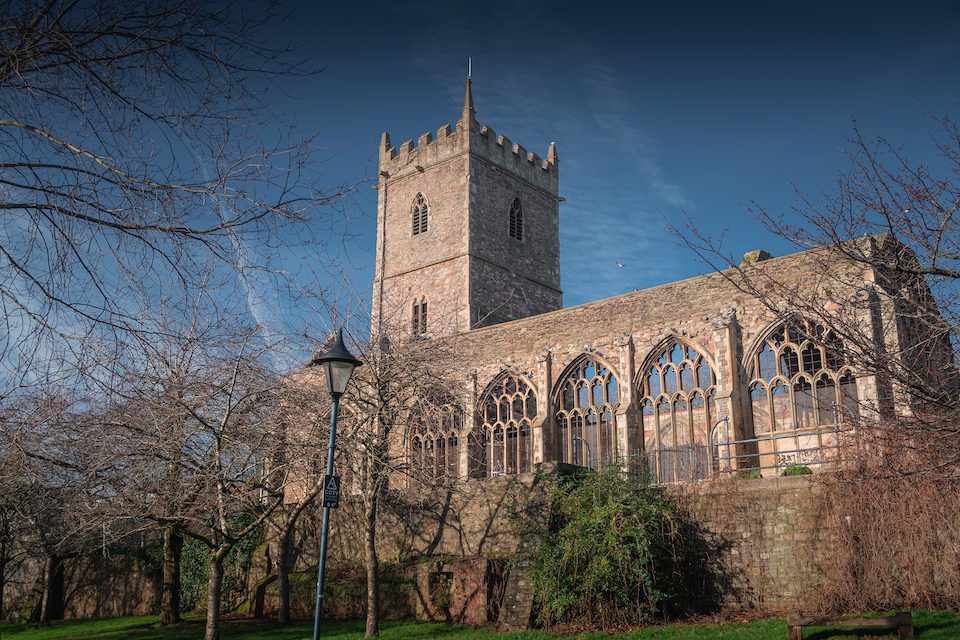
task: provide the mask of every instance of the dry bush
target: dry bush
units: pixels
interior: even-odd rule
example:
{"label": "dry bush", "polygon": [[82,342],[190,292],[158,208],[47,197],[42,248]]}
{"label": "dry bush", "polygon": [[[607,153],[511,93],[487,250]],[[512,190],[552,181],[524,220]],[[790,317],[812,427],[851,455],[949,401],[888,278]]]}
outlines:
{"label": "dry bush", "polygon": [[[931,460],[917,461],[909,454],[896,455],[882,454],[878,448],[867,446],[858,451],[843,471],[821,475],[820,514],[822,521],[835,527],[834,547],[823,570],[824,581],[816,605],[822,612],[859,611],[907,608],[953,610],[960,608],[960,517],[960,478],[944,468],[931,472]],[[930,451],[929,446],[916,449]]]}

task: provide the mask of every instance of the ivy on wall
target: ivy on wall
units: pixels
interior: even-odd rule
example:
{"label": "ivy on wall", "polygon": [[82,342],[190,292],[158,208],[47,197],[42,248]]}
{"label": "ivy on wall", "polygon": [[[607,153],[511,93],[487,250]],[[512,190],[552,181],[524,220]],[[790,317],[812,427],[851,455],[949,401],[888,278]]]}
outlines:
{"label": "ivy on wall", "polygon": [[[205,544],[195,539],[187,538],[184,543],[181,558],[181,593],[180,606],[181,612],[189,612],[205,607],[206,601],[208,569],[210,550]],[[247,599],[247,580],[254,554],[263,543],[263,531],[257,531],[238,542],[229,553],[224,562],[224,572],[222,593],[224,610],[233,610]]]}

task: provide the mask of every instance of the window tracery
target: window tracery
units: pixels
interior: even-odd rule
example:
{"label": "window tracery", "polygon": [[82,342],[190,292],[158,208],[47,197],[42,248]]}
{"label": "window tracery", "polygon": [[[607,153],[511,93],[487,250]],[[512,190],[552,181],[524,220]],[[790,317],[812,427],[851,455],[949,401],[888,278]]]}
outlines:
{"label": "window tracery", "polygon": [[410,422],[408,451],[412,476],[420,480],[428,482],[450,480],[459,477],[459,457],[460,435],[463,425],[463,412],[455,403],[449,402],[444,404],[421,402],[410,413]]}
{"label": "window tracery", "polygon": [[428,228],[428,206],[425,197],[419,192],[415,197],[411,208],[412,226],[412,235],[415,236],[427,232]]}
{"label": "window tracery", "polygon": [[478,425],[475,430],[472,444],[471,473],[474,477],[492,477],[522,473],[532,471],[533,460],[532,449],[532,426],[537,416],[537,393],[522,376],[506,372],[494,379],[481,396],[478,406]]}
{"label": "window tracery", "polygon": [[639,374],[637,385],[649,473],[659,482],[702,479],[709,476],[709,434],[716,417],[716,378],[708,359],[691,346],[677,340],[671,340]]}
{"label": "window tracery", "polygon": [[860,416],[854,371],[845,360],[842,342],[834,333],[820,324],[802,319],[792,319],[782,324],[771,332],[748,364],[748,372],[751,379],[749,387],[756,434],[811,429],[854,421]]}
{"label": "window tracery", "polygon": [[509,234],[511,238],[522,241],[524,232],[523,212],[519,198],[515,197],[510,208],[509,215]]}
{"label": "window tracery", "polygon": [[584,354],[579,357],[558,382],[555,395],[558,460],[564,462],[594,468],[610,465],[616,461],[616,429],[614,416],[619,404],[619,383],[615,375],[594,357]]}

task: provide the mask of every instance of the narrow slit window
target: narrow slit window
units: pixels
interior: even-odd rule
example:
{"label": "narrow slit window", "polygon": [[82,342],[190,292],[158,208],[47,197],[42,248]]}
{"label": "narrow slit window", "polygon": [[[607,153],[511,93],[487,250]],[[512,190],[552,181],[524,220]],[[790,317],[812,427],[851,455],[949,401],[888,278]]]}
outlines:
{"label": "narrow slit window", "polygon": [[427,300],[424,298],[419,300],[415,300],[412,307],[412,333],[413,337],[425,335],[427,331]]}
{"label": "narrow slit window", "polygon": [[509,233],[511,237],[517,240],[523,240],[523,215],[521,203],[518,198],[515,198],[511,206],[509,216]]}

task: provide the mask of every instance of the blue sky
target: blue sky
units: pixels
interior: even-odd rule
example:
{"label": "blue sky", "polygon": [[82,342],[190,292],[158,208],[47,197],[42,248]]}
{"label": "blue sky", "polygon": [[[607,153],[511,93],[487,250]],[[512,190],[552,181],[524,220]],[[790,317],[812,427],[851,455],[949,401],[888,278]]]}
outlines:
{"label": "blue sky", "polygon": [[[773,211],[788,211],[797,202],[793,185],[811,194],[830,188],[832,177],[847,166],[842,151],[854,117],[865,133],[885,135],[913,158],[931,158],[929,132],[934,126],[924,112],[956,113],[960,90],[960,3],[805,2],[801,3],[591,3],[341,2],[296,6],[267,35],[276,43],[289,43],[325,71],[312,77],[285,80],[270,100],[272,112],[318,134],[327,160],[318,168],[330,183],[373,178],[380,132],[388,130],[395,145],[458,119],[467,59],[473,57],[473,84],[478,120],[542,156],[555,140],[560,154],[562,285],[567,306],[691,276],[710,270],[668,234],[664,218],[679,221],[685,212],[701,230],[716,235],[728,230],[724,247],[734,254],[761,247],[777,255],[793,250],[783,241],[759,229],[746,209],[754,201]],[[351,200],[349,238],[337,247],[344,273],[368,298],[375,253],[375,192],[365,185]]]}

